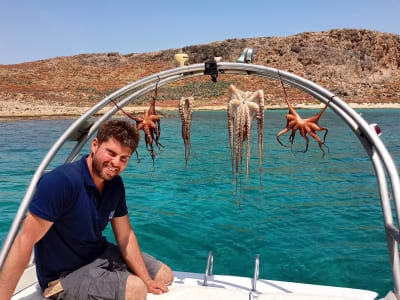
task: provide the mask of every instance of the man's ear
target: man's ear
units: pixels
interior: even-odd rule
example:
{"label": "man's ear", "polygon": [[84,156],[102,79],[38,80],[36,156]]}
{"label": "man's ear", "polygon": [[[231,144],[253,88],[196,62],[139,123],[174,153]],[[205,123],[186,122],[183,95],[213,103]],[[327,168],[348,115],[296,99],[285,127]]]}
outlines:
{"label": "man's ear", "polygon": [[93,139],[91,148],[91,152],[94,153],[97,151],[98,146],[99,146],[97,137]]}

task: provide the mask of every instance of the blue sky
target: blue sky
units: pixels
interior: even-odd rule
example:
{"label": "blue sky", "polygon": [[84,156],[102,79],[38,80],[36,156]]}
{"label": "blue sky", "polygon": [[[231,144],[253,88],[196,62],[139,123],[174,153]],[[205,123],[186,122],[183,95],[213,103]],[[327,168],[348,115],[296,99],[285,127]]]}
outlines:
{"label": "blue sky", "polygon": [[156,51],[218,41],[230,38],[243,38],[273,36],[288,36],[307,31],[322,31],[338,28],[360,28],[400,34],[400,0],[292,0],[264,1],[254,0],[234,1],[203,0],[191,1],[163,0],[121,1],[29,0],[0,0],[0,64],[13,64],[61,56],[67,56],[85,53],[95,53],[118,52],[122,54]]}

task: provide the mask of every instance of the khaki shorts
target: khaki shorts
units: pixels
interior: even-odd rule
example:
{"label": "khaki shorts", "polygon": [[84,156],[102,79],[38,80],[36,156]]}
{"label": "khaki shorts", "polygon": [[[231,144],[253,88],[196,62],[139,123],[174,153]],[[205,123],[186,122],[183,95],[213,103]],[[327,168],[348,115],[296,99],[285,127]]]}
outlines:
{"label": "khaki shorts", "polygon": [[[64,291],[56,295],[52,296],[52,299],[63,300],[110,299],[122,300],[125,299],[125,292],[127,277],[133,274],[124,261],[117,246],[109,243],[105,251],[95,260],[89,264],[82,267],[66,275],[61,277],[61,283]],[[153,280],[163,263],[143,252],[143,257],[150,276]]]}

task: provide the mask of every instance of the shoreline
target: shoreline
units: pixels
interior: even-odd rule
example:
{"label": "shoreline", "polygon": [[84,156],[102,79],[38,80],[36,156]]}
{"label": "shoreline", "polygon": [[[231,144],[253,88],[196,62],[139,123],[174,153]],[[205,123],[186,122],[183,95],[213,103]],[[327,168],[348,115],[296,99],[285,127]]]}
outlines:
{"label": "shoreline", "polygon": [[[81,107],[76,106],[54,105],[32,105],[26,104],[21,106],[21,103],[13,103],[10,105],[4,105],[7,107],[0,107],[0,122],[12,121],[35,120],[71,119],[75,119],[88,111],[91,107],[87,106]],[[354,109],[400,109],[400,103],[348,103],[349,106]],[[213,105],[199,105],[194,107],[194,111],[222,111],[226,110],[226,105],[211,104]],[[320,109],[324,107],[324,104],[297,104],[293,105],[295,109],[305,110]],[[178,106],[171,106],[167,104],[165,105],[158,105],[156,111],[163,115],[163,113],[174,112],[179,110]],[[127,112],[137,114],[141,114],[148,109],[148,105],[142,105],[134,107],[130,107],[126,109]],[[284,105],[265,105],[265,110],[286,110],[288,106]],[[96,117],[101,116],[111,108],[105,107],[95,114]],[[115,116],[123,116],[122,112],[117,112]]]}

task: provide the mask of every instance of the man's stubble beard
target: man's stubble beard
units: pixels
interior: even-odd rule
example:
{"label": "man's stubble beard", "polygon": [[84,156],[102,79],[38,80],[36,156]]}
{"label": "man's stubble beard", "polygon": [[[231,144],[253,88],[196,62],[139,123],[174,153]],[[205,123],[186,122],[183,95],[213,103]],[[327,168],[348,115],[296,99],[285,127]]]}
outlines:
{"label": "man's stubble beard", "polygon": [[96,157],[96,156],[92,151],[91,155],[92,161],[92,169],[95,174],[96,175],[102,179],[106,181],[112,180],[117,174],[114,176],[112,176],[109,178],[106,177],[103,172],[102,172],[105,167]]}

